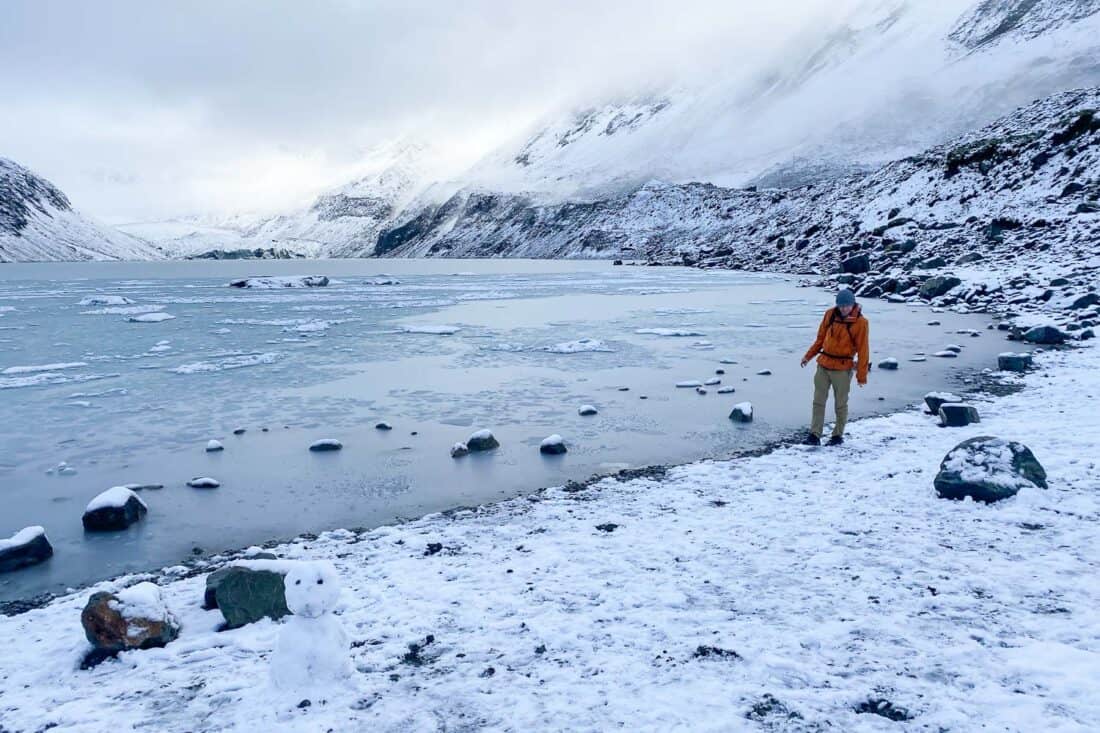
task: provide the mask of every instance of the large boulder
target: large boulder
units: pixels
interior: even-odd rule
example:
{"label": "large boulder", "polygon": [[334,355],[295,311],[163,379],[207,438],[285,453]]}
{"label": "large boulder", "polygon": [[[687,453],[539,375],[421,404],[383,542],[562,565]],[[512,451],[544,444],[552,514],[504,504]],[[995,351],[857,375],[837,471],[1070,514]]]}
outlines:
{"label": "large boulder", "polygon": [[90,597],[81,614],[81,620],[87,640],[93,645],[92,657],[100,659],[130,650],[163,647],[178,637],[180,628],[179,623],[165,605],[159,587],[149,582],[143,582],[115,593],[97,592]]}
{"label": "large boulder", "polygon": [[[228,566],[219,569],[207,575],[202,608],[208,610],[218,609],[218,605],[216,595],[218,588],[224,580],[235,568],[232,566]],[[272,553],[264,552],[260,552],[249,556],[249,560],[258,560],[265,559],[274,560],[278,557]]]}
{"label": "large boulder", "polygon": [[936,256],[921,261],[916,264],[916,269],[935,269],[945,267],[947,263],[942,257]]}
{"label": "large boulder", "polygon": [[946,403],[941,405],[937,413],[942,427],[963,427],[972,423],[980,422],[980,417],[978,411],[971,405],[960,403]]}
{"label": "large boulder", "polygon": [[500,444],[490,430],[481,430],[474,433],[467,439],[466,444],[467,448],[471,452],[489,451],[498,448]]}
{"label": "large boulder", "polygon": [[1021,372],[1026,372],[1033,368],[1033,361],[1031,353],[1021,353],[1005,352],[998,355],[998,367],[1000,371]]}
{"label": "large boulder", "polygon": [[866,254],[859,254],[844,260],[841,264],[841,268],[844,273],[855,274],[861,274],[869,272],[871,268],[870,263],[870,257]]}
{"label": "large boulder", "polygon": [[969,497],[977,501],[991,503],[1013,496],[1022,488],[1032,487],[1047,488],[1045,471],[1028,447],[1020,443],[989,436],[981,436],[964,441],[948,452],[941,463],[939,472],[934,480],[935,489],[941,498],[959,500]]}
{"label": "large boulder", "polygon": [[1023,340],[1031,343],[1047,345],[1055,345],[1064,344],[1068,338],[1066,334],[1056,327],[1048,325],[1046,326],[1039,326],[1029,329],[1023,336]]}
{"label": "large boulder", "polygon": [[215,583],[213,603],[221,612],[229,629],[238,628],[265,618],[278,619],[289,614],[285,599],[285,566],[277,561],[254,560],[231,566]]}
{"label": "large boulder", "polygon": [[962,281],[958,278],[953,276],[937,276],[929,279],[922,284],[919,290],[919,294],[922,299],[929,300],[943,295],[961,284]]}
{"label": "large boulder", "polygon": [[0,573],[10,572],[28,566],[43,562],[53,555],[53,549],[46,536],[44,528],[40,526],[31,526],[22,530],[9,539],[0,540]]}
{"label": "large boulder", "polygon": [[89,502],[82,517],[84,529],[88,531],[115,531],[125,529],[142,518],[147,512],[147,505],[130,489],[123,486],[117,486],[104,491]]}

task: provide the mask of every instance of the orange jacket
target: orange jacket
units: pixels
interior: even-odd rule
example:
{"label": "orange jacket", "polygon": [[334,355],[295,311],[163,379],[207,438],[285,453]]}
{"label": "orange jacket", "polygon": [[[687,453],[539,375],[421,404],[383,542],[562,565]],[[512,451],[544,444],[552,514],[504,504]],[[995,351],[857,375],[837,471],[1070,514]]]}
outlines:
{"label": "orange jacket", "polygon": [[[830,308],[825,314],[819,327],[816,340],[803,357],[807,361],[817,355],[817,363],[828,370],[844,370],[857,369],[857,380],[861,385],[867,382],[870,359],[869,346],[869,321],[862,315],[860,307],[857,303],[847,318],[842,317],[838,308]],[[858,352],[859,359],[857,368],[854,358]]]}

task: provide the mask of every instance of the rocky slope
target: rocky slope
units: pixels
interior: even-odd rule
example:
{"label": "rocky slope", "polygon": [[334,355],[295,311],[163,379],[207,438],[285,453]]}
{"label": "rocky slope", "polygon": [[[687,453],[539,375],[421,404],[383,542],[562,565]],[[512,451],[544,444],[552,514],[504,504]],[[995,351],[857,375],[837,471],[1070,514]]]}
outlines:
{"label": "rocky slope", "polygon": [[94,222],[74,210],[65,194],[50,182],[11,160],[0,158],[0,262],[80,260],[137,260],[158,259],[164,256],[159,249],[149,243]]}
{"label": "rocky slope", "polygon": [[[949,274],[950,267],[985,261],[981,267],[1033,279],[1048,271],[1096,266],[1100,252],[1100,113],[1100,87],[1059,94],[1036,102],[984,128],[918,155],[887,164],[870,174],[789,190],[737,190],[706,184],[675,185],[652,183],[629,193],[592,202],[541,205],[529,197],[463,190],[442,205],[429,207],[400,226],[381,232],[377,250],[381,256],[488,256],[626,258],[651,262],[830,274],[848,269],[847,278],[865,295],[914,294],[929,276]],[[996,285],[985,281],[963,296],[976,302]],[[945,302],[964,294],[953,287]]]}

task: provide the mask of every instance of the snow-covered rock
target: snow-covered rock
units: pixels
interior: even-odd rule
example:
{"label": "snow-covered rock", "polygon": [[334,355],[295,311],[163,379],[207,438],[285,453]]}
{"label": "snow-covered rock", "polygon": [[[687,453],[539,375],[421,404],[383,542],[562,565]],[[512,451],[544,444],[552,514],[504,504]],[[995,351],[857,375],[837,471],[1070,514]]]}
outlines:
{"label": "snow-covered rock", "polygon": [[452,458],[459,458],[468,455],[470,451],[466,443],[461,442],[457,442],[450,448],[450,454]]}
{"label": "snow-covered rock", "polygon": [[564,439],[559,434],[554,434],[541,441],[540,446],[540,453],[550,455],[566,454],[567,450]]}
{"label": "snow-covered rock", "polygon": [[934,415],[937,414],[941,406],[946,403],[960,403],[964,401],[961,396],[948,392],[935,391],[927,394],[923,398],[929,412]]}
{"label": "snow-covered rock", "polygon": [[878,362],[878,368],[884,370],[897,370],[899,367],[898,359],[891,357]]}
{"label": "snow-covered rock", "polygon": [[731,394],[736,391],[735,387],[731,386],[721,386],[717,391],[718,394]]}
{"label": "snow-covered rock", "polygon": [[589,404],[585,404],[578,408],[578,414],[581,416],[593,416],[599,413],[595,406]]}
{"label": "snow-covered rock", "polygon": [[339,440],[333,439],[321,439],[314,442],[309,446],[309,450],[315,452],[328,452],[341,450],[343,446]]}
{"label": "snow-covered rock", "polygon": [[84,664],[91,665],[107,657],[125,651],[163,647],[178,638],[180,631],[180,624],[174,615],[168,610],[159,587],[152,582],[142,582],[114,593],[98,592],[91,595],[81,614],[81,620],[87,640],[93,645],[93,652]]}
{"label": "snow-covered rock", "polygon": [[212,477],[196,477],[187,481],[188,487],[203,489],[214,489],[220,487],[220,482]]}
{"label": "snow-covered rock", "polygon": [[487,429],[483,429],[475,432],[468,437],[465,443],[470,452],[478,452],[492,450],[500,446],[500,444],[491,431]]}
{"label": "snow-covered rock", "polygon": [[678,388],[687,389],[694,389],[703,386],[701,381],[697,380],[682,380],[684,381],[677,382],[675,386]]}
{"label": "snow-covered rock", "polygon": [[728,419],[741,423],[748,423],[753,421],[754,415],[753,405],[749,402],[742,402],[734,405]]}
{"label": "snow-covered rock", "polygon": [[82,518],[84,528],[88,531],[115,531],[124,529],[141,519],[148,511],[147,505],[134,491],[124,486],[115,486],[99,494],[88,503]]}
{"label": "snow-covered rock", "polygon": [[1029,353],[1004,352],[998,355],[998,369],[1002,371],[1021,372],[1025,372],[1033,368],[1033,356]]}
{"label": "snow-covered rock", "polygon": [[1020,443],[987,436],[981,436],[964,441],[951,450],[944,458],[934,482],[936,491],[941,498],[961,500],[968,497],[981,502],[991,503],[1013,496],[1022,489],[1030,487],[1047,489],[1046,472],[1030,450]]}
{"label": "snow-covered rock", "polygon": [[393,429],[391,424],[384,421],[376,423],[375,429],[382,431],[389,431]]}
{"label": "snow-covered rock", "polygon": [[981,421],[980,416],[977,410],[974,406],[963,403],[944,403],[940,407],[937,413],[942,427],[963,427],[972,423],[977,423]]}
{"label": "snow-covered rock", "polygon": [[224,445],[219,441],[211,438],[208,442],[205,448],[205,452],[219,452],[224,450]]}
{"label": "snow-covered rock", "polygon": [[53,549],[47,538],[44,528],[40,526],[31,526],[21,530],[11,537],[6,539],[0,539],[0,573],[10,572],[28,566],[43,562],[53,556]]}

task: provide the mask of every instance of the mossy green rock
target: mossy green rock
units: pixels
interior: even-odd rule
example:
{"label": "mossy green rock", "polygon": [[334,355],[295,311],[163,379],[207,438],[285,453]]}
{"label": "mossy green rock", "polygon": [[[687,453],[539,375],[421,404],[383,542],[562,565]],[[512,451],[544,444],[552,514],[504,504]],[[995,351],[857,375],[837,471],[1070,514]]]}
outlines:
{"label": "mossy green rock", "polygon": [[254,570],[243,567],[230,567],[219,577],[214,590],[214,599],[226,622],[226,627],[232,629],[256,622],[266,617],[276,620],[290,614],[286,604],[284,574],[269,570]]}

